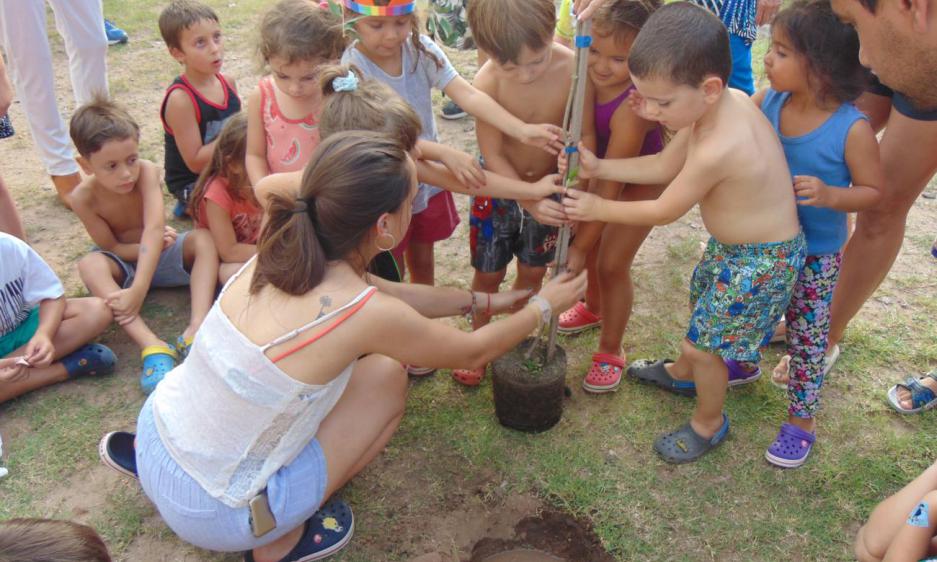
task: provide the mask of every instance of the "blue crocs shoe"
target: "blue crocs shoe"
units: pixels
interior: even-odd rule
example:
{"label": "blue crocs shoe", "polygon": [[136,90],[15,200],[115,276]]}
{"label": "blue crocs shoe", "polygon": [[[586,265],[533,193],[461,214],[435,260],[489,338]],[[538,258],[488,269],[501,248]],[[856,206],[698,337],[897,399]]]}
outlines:
{"label": "blue crocs shoe", "polygon": [[[280,562],[308,562],[322,559],[336,553],[349,543],[353,534],[354,526],[354,517],[351,509],[344,501],[337,499],[331,499],[320,508],[311,518],[306,521],[304,531],[297,544],[286,556],[282,558]],[[247,551],[243,559],[247,562],[254,562],[253,552]]]}
{"label": "blue crocs shoe", "polygon": [[141,388],[145,394],[150,394],[169,371],[171,371],[177,365],[178,355],[172,347],[165,345],[151,345],[143,349],[141,356],[143,366],[140,380]]}
{"label": "blue crocs shoe", "polygon": [[107,347],[100,344],[92,343],[82,347],[61,359],[67,373],[67,378],[71,379],[87,375],[105,375],[114,372],[117,360],[115,354]]}
{"label": "blue crocs shoe", "polygon": [[126,32],[118,27],[112,22],[110,20],[104,19],[104,26],[105,32],[107,39],[108,45],[124,44],[128,42],[129,38]]}

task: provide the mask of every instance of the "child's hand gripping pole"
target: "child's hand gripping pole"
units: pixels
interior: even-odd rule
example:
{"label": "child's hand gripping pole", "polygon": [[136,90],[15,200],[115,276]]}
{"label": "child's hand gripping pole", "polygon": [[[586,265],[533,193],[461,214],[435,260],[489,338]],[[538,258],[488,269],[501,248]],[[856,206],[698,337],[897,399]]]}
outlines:
{"label": "child's hand gripping pole", "polygon": [[[575,69],[564,118],[564,129],[569,132],[565,151],[567,158],[567,166],[565,178],[566,189],[578,188],[579,153],[577,148],[581,139],[587,75],[588,52],[592,42],[591,33],[591,20],[577,22],[575,40]],[[554,276],[558,275],[566,270],[567,257],[571,233],[570,226],[566,225],[560,227],[556,243]],[[548,330],[546,358],[548,363],[553,357],[558,324],[557,316],[553,315]]]}

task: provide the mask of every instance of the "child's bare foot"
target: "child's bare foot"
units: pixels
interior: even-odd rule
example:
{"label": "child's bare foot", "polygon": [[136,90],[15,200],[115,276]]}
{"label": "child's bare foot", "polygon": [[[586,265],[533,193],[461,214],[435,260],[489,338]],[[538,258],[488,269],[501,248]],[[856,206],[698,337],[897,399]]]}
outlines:
{"label": "child's bare foot", "polygon": [[772,383],[776,386],[787,389],[790,378],[789,373],[791,356],[789,355],[784,355],[779,362],[774,368],[772,372]]}
{"label": "child's bare foot", "polygon": [[937,403],[937,370],[919,378],[909,377],[905,382],[894,386],[888,393],[891,406],[901,413],[916,413],[934,407]]}

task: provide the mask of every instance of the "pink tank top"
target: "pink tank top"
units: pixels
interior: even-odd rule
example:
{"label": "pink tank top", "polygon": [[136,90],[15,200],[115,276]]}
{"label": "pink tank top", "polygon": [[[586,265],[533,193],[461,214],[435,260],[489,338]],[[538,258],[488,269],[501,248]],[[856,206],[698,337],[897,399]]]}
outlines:
{"label": "pink tank top", "polygon": [[[609,102],[595,104],[595,123],[597,138],[597,155],[605,158],[611,134],[610,122],[615,112],[635,88],[633,84],[620,95]],[[659,153],[663,148],[662,138],[659,129],[655,129],[647,134],[641,149],[640,156]]]}
{"label": "pink tank top", "polygon": [[272,76],[266,76],[259,82],[263,123],[266,140],[266,157],[271,173],[281,173],[302,170],[320,141],[317,115],[313,114],[301,120],[288,119],[282,114],[276,100],[275,85]]}

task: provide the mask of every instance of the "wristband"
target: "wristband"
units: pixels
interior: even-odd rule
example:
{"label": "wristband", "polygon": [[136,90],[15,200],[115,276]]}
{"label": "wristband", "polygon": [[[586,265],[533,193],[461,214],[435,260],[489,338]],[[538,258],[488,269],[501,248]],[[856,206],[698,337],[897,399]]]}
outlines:
{"label": "wristband", "polygon": [[552,316],[552,308],[550,304],[546,299],[539,295],[535,295],[530,298],[529,303],[535,305],[539,309],[538,324],[538,329],[551,320]]}

